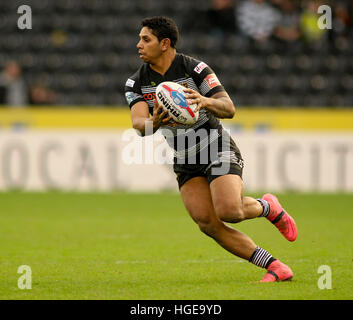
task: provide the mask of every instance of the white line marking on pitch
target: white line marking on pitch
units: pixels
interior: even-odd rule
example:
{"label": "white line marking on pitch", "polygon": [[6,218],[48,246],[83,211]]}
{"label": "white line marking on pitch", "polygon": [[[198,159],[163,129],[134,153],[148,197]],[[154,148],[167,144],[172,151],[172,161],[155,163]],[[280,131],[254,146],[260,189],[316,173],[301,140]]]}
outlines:
{"label": "white line marking on pitch", "polygon": [[246,261],[240,260],[218,260],[210,259],[208,260],[188,260],[176,262],[177,261],[162,261],[164,260],[158,261],[137,260],[118,260],[117,259],[116,264],[172,264],[197,264],[218,263],[243,263]]}

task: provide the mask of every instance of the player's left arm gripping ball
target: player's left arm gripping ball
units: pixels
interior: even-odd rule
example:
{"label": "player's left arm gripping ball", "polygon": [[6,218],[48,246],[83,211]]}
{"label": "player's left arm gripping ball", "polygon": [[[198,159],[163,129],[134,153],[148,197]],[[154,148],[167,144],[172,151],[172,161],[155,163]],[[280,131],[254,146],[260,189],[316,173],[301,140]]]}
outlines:
{"label": "player's left arm gripping ball", "polygon": [[153,118],[153,127],[158,129],[160,126],[165,125],[171,126],[174,127],[178,125],[178,124],[174,122],[171,116],[168,116],[168,111],[164,111],[163,109],[158,103],[156,99],[154,99],[154,106],[152,120]]}
{"label": "player's left arm gripping ball", "polygon": [[196,112],[203,108],[207,109],[214,114],[217,118],[233,118],[235,113],[235,107],[233,103],[228,94],[224,91],[216,93],[210,97],[205,97],[196,91],[189,88],[184,88],[184,92],[188,94],[186,98],[191,100],[189,104],[197,104]]}

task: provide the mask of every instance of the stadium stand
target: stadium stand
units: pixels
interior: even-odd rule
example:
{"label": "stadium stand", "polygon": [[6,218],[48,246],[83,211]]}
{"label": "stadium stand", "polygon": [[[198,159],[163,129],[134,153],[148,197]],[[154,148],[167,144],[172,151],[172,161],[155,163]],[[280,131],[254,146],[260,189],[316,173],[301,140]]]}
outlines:
{"label": "stadium stand", "polygon": [[[55,93],[55,103],[60,105],[127,106],[122,90],[127,77],[133,73],[141,63],[136,52],[137,35],[142,17],[161,14],[173,17],[180,27],[182,39],[178,49],[205,61],[211,65],[236,103],[245,106],[317,106],[348,107],[353,106],[353,6],[352,1],[328,1],[333,10],[333,29],[323,31],[317,42],[299,35],[283,39],[275,32],[262,42],[245,35],[236,12],[245,3],[261,3],[261,0],[216,1],[192,0],[180,0],[173,2],[158,0],[133,1],[129,0],[57,0],[25,1],[32,8],[33,26],[31,30],[18,30],[16,22],[19,16],[17,10],[24,0],[0,1],[0,69],[4,68],[8,60],[15,60],[20,64],[24,78],[29,87],[39,84]],[[303,27],[310,27],[309,3],[321,1],[293,1],[294,5],[291,22],[304,34]],[[283,9],[285,0],[266,1],[279,14],[290,14]],[[224,16],[232,24],[232,11],[236,25],[231,27],[221,23]],[[282,28],[286,27],[284,20],[279,19]]]}

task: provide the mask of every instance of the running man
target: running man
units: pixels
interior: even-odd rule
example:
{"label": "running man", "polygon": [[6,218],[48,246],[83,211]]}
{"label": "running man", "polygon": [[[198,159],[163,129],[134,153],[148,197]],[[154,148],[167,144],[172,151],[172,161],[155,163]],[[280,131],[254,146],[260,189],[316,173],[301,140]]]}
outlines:
{"label": "running man", "polygon": [[[166,140],[174,150],[174,170],[183,202],[192,219],[197,223],[201,231],[213,239],[225,249],[233,254],[267,270],[267,272],[261,282],[270,282],[290,280],[293,276],[292,270],[264,249],[258,246],[246,235],[229,226],[225,223],[237,223],[247,219],[264,217],[274,224],[287,240],[294,241],[297,236],[297,229],[294,220],[283,208],[275,196],[271,194],[265,194],[260,200],[244,196],[242,179],[243,161],[240,151],[219,120],[219,118],[234,118],[235,106],[214,72],[206,63],[175,51],[179,36],[178,28],[173,20],[167,17],[158,16],[144,19],[141,25],[137,47],[140,58],[145,62],[125,83],[125,95],[131,111],[132,125],[142,136],[152,134],[159,129],[163,132],[169,131]],[[186,87],[185,91],[192,104],[197,102],[197,109],[200,113],[198,120],[191,128],[174,122],[155,100],[155,89],[163,81],[173,81]],[[211,150],[205,154],[210,157],[200,156],[204,150]],[[174,143],[183,138],[187,143]],[[226,170],[216,171],[224,166]],[[208,134],[198,135],[201,131]],[[194,140],[195,135],[201,138]]]}

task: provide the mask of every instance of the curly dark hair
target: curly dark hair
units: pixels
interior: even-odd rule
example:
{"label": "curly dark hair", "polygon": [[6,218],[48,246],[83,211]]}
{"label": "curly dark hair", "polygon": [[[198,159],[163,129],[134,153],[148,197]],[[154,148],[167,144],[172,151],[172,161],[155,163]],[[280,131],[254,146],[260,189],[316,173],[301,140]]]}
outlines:
{"label": "curly dark hair", "polygon": [[179,38],[179,33],[178,28],[175,22],[171,18],[163,16],[157,16],[153,17],[150,17],[143,19],[141,23],[142,27],[147,27],[152,30],[152,33],[157,37],[160,42],[162,39],[169,38],[171,43],[171,47],[175,48]]}

